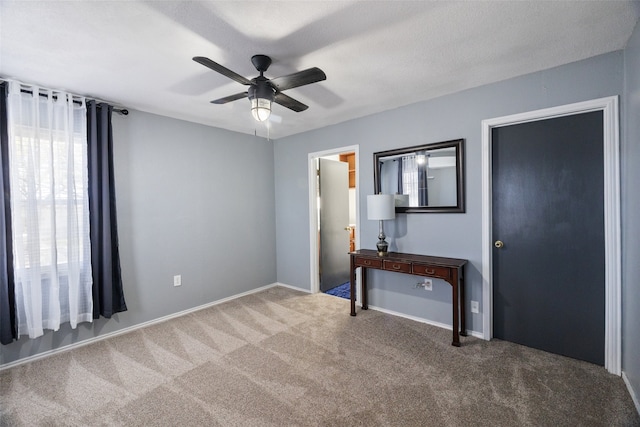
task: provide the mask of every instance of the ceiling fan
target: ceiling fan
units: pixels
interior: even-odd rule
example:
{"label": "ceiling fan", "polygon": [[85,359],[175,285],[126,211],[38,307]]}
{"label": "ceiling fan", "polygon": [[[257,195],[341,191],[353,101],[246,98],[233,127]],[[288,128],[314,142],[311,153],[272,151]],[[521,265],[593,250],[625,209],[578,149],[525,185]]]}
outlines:
{"label": "ceiling fan", "polygon": [[269,118],[271,111],[271,103],[275,102],[296,112],[307,110],[308,106],[282,93],[282,91],[325,80],[326,76],[322,70],[315,67],[280,77],[269,79],[264,76],[272,61],[269,56],[259,54],[252,56],[251,61],[260,74],[260,75],[250,80],[205,57],[195,56],[193,60],[237,82],[249,87],[247,91],[210,101],[215,104],[223,104],[247,97],[251,102],[251,111],[254,118],[259,121],[264,121]]}

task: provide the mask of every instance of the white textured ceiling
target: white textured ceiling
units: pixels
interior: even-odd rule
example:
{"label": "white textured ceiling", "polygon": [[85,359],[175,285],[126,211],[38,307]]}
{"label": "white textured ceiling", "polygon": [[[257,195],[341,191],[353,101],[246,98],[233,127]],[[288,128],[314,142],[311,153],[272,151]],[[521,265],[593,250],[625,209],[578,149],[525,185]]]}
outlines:
{"label": "white textured ceiling", "polygon": [[279,138],[493,82],[624,48],[640,15],[640,5],[634,1],[406,1],[22,1],[0,0],[0,76],[108,100],[122,106],[250,134],[267,135],[266,126],[252,120],[247,99],[221,105],[212,105],[208,101],[243,91],[245,87],[192,61],[192,56],[205,56],[250,79],[258,74],[249,60],[256,53],[271,55],[273,63],[265,76],[276,77],[316,66],[326,73],[327,81],[288,90],[286,94],[310,106],[299,114],[274,104],[270,138]]}

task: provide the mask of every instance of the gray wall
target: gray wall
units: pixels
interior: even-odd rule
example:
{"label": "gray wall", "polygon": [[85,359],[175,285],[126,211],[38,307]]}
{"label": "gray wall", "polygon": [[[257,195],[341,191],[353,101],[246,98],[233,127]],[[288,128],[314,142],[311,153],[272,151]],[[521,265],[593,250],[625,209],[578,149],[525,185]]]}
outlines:
{"label": "gray wall", "polygon": [[[377,222],[366,220],[366,195],[374,193],[372,156],[374,152],[415,145],[461,138],[466,138],[466,192],[467,212],[463,214],[402,214],[385,227],[392,250],[469,259],[470,265],[467,270],[467,300],[482,301],[481,257],[481,120],[608,96],[621,95],[623,91],[623,52],[619,51],[552,69],[465,91],[275,141],[276,224],[278,282],[310,290],[307,161],[308,153],[355,144],[360,145],[360,167],[358,171],[360,181],[361,231],[361,248],[373,248],[377,238]],[[450,288],[445,282],[435,281],[432,293],[413,288],[415,277],[372,270],[370,304],[409,315],[427,318],[436,322],[451,324]],[[482,331],[482,305],[479,314],[468,313],[470,330]]]}
{"label": "gray wall", "polygon": [[[0,363],[6,363],[194,307],[276,282],[274,185],[273,178],[273,144],[265,139],[131,110],[131,115],[125,117],[114,115],[114,161],[122,270],[128,311],[117,315],[111,320],[100,319],[92,324],[82,324],[74,331],[66,325],[57,333],[49,333],[32,341],[25,337],[1,349]],[[173,275],[182,274],[182,287],[173,287]]]}
{"label": "gray wall", "polygon": [[640,107],[640,23],[638,23],[624,53],[625,84],[625,95],[622,113],[623,124],[622,163],[622,211],[623,247],[622,254],[623,288],[622,292],[623,304],[623,331],[622,335],[623,369],[635,392],[636,398],[640,398],[640,255],[640,166]]}

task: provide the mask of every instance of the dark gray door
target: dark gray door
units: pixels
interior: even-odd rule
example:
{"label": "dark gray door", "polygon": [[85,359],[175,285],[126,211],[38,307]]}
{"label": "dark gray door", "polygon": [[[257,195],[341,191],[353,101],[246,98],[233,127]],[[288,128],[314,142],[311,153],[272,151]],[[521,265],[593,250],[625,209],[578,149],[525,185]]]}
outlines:
{"label": "dark gray door", "polygon": [[604,365],[605,295],[603,113],[598,111],[492,129],[492,205],[494,246],[493,251],[493,325],[494,337],[597,364]]}
{"label": "dark gray door", "polygon": [[349,226],[349,194],[348,163],[320,158],[319,172],[320,218],[320,290],[324,292],[349,281],[350,268],[349,251],[349,231],[344,229]]}

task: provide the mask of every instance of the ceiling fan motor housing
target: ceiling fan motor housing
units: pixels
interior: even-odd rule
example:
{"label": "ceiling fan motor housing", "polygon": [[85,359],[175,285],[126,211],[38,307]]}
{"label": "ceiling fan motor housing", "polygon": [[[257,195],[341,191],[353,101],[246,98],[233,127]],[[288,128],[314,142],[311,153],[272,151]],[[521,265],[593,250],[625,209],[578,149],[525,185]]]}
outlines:
{"label": "ceiling fan motor housing", "polygon": [[258,98],[267,99],[273,102],[275,95],[276,91],[267,79],[263,77],[262,78],[258,77],[259,78],[254,79],[254,83],[248,89],[248,98],[251,99]]}

